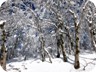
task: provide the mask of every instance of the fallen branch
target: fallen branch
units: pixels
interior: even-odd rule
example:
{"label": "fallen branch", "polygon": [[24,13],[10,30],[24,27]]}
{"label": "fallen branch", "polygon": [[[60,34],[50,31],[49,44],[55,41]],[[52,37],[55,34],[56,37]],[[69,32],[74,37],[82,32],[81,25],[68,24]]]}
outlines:
{"label": "fallen branch", "polygon": [[82,65],[84,66],[83,70],[85,70],[88,65],[91,64],[95,65],[96,64],[92,62],[94,62],[94,60],[90,62],[88,62],[88,64],[86,60],[84,60],[86,63],[86,65]]}

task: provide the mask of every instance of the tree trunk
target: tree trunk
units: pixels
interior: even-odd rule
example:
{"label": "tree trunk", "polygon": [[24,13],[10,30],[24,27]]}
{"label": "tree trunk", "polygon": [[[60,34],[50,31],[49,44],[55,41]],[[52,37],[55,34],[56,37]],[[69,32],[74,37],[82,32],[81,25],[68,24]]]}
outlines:
{"label": "tree trunk", "polygon": [[0,63],[3,69],[6,70],[6,54],[7,56],[6,51],[5,45],[6,39],[6,34],[4,29],[5,21],[1,26],[0,24],[1,31],[2,29],[2,41],[1,50],[1,54]]}
{"label": "tree trunk", "polygon": [[75,44],[76,42],[75,54],[75,61],[74,68],[76,69],[80,68],[79,57],[79,38],[78,34],[79,34],[78,30],[79,28],[75,22],[75,34],[76,40]]}
{"label": "tree trunk", "polygon": [[56,29],[57,37],[56,35],[57,41],[57,56],[59,59],[60,55],[60,51],[58,50],[61,50],[62,51],[63,59],[64,62],[67,62],[67,59],[65,51],[63,44],[64,44],[63,39],[63,33],[60,31],[58,30],[63,30],[63,24],[61,20],[59,20],[60,22],[57,26],[59,27]]}
{"label": "tree trunk", "polygon": [[67,62],[67,59],[65,51],[63,44],[64,44],[63,39],[63,35],[60,35],[60,44],[63,57],[63,61],[66,62]]}
{"label": "tree trunk", "polygon": [[6,57],[7,53],[6,55],[6,49],[4,45],[4,43],[1,48],[1,51],[2,55],[0,61],[0,63],[3,69],[6,70]]}
{"label": "tree trunk", "polygon": [[45,60],[45,55],[44,48],[45,44],[43,38],[44,37],[40,37],[41,48],[41,52],[42,62],[46,61]]}
{"label": "tree trunk", "polygon": [[96,52],[95,41],[94,36],[95,34],[93,28],[92,29],[93,25],[92,27],[93,24],[92,23],[94,22],[90,23],[89,24],[90,35],[91,39],[91,43],[94,51]]}
{"label": "tree trunk", "polygon": [[79,53],[78,44],[77,46],[78,41],[76,41],[76,45],[75,54],[75,61],[74,68],[76,69],[80,68],[79,57]]}
{"label": "tree trunk", "polygon": [[58,37],[57,40],[57,56],[55,57],[60,58],[60,49],[59,46],[60,48],[60,43]]}
{"label": "tree trunk", "polygon": [[41,52],[42,62],[46,61],[45,60],[46,53],[49,59],[50,63],[52,63],[51,58],[48,52],[45,48],[45,42],[43,38],[43,37],[40,38],[41,46]]}

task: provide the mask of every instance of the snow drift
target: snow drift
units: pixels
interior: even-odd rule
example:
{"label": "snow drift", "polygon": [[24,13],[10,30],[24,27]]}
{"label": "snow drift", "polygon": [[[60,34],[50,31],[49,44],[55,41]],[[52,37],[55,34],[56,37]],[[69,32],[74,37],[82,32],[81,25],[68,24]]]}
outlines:
{"label": "snow drift", "polygon": [[0,72],[7,72],[3,70],[1,66],[0,67]]}

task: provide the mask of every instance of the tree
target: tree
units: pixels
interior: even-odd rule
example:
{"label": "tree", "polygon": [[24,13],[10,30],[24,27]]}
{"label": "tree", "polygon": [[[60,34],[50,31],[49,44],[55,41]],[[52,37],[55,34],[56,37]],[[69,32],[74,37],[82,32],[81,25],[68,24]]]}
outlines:
{"label": "tree", "polygon": [[79,48],[79,32],[80,24],[77,23],[77,18],[75,14],[72,10],[69,10],[72,14],[74,17],[74,22],[75,34],[75,39],[76,37],[75,44],[76,44],[75,47],[75,59],[74,68],[76,69],[80,68],[79,55],[79,51],[80,53]]}
{"label": "tree", "polygon": [[70,10],[69,10],[71,14],[72,12],[72,14],[74,18],[74,22],[75,34],[75,40],[76,38],[75,43],[75,59],[74,68],[76,69],[80,68],[79,56],[80,50],[80,37],[79,33],[80,35],[79,31],[81,27],[81,25],[83,21],[82,19],[86,18],[84,17],[84,13],[86,8],[86,6],[89,1],[87,1],[82,8],[81,14],[79,22],[77,21],[78,19],[74,11]]}
{"label": "tree", "polygon": [[96,42],[95,41],[95,37],[96,33],[95,32],[96,28],[95,21],[95,14],[94,16],[95,12],[95,6],[90,0],[86,5],[85,10],[84,10],[86,14],[85,13],[85,18],[88,23],[89,32],[91,41],[91,46],[95,52],[96,50],[96,45],[95,47]]}
{"label": "tree", "polygon": [[2,31],[2,37],[1,35],[2,39],[2,43],[0,52],[1,54],[0,59],[0,63],[4,70],[6,70],[6,54],[7,56],[5,44],[6,40],[6,33],[4,29],[5,22],[4,21],[1,25],[0,23],[0,27]]}
{"label": "tree", "polygon": [[57,1],[57,3],[53,4],[55,5],[51,4],[51,2],[48,3],[50,4],[45,4],[47,5],[46,8],[54,15],[54,19],[53,20],[51,16],[50,19],[52,23],[53,21],[54,26],[56,27],[55,30],[56,35],[56,39],[57,45],[56,43],[57,47],[57,58],[60,58],[60,49],[62,51],[63,59],[64,62],[67,62],[67,58],[64,46],[64,24],[63,19],[63,15],[59,10],[61,9],[59,9],[61,1]]}
{"label": "tree", "polygon": [[45,43],[43,30],[43,26],[40,25],[44,25],[42,19],[39,19],[41,18],[36,16],[38,15],[31,10],[32,15],[34,18],[33,17],[34,24],[33,24],[35,27],[36,31],[38,31],[39,35],[38,34],[39,38],[40,45],[41,53],[41,59],[43,63],[45,60],[46,54],[48,56],[50,63],[52,63],[50,55],[46,48]]}

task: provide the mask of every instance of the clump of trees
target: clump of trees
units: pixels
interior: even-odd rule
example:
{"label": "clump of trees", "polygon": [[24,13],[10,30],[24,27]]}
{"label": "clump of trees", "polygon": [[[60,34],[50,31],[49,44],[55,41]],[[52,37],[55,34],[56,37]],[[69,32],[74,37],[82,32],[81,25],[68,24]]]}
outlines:
{"label": "clump of trees", "polygon": [[[96,50],[95,43],[96,43],[95,39],[96,35],[96,27],[95,23],[96,15],[95,16],[96,12],[94,9],[96,7],[89,1],[84,0],[83,2],[75,0],[74,1],[72,0],[43,0],[37,1],[33,0],[31,3],[31,1],[28,3],[34,5],[34,9],[31,9],[30,6],[26,5],[26,2],[19,3],[18,0],[15,4],[15,1],[9,4],[7,4],[5,3],[7,8],[5,8],[1,7],[0,16],[1,16],[0,19],[2,19],[6,20],[6,25],[4,21],[4,23],[0,24],[1,34],[0,40],[1,44],[0,55],[0,63],[2,67],[6,70],[6,57],[8,61],[9,60],[15,57],[22,56],[24,57],[24,61],[25,60],[30,57],[35,58],[40,58],[42,61],[43,63],[46,59],[48,56],[50,63],[52,63],[51,58],[54,57],[60,58],[62,54],[63,58],[63,61],[66,62],[68,61],[68,54],[73,55],[75,56],[74,67],[76,69],[80,68],[79,54],[81,49],[85,49],[86,48],[90,50],[92,49]],[[7,56],[6,53],[6,47],[7,49]],[[10,12],[9,13],[11,7],[11,15]],[[20,6],[23,5],[23,7]],[[20,12],[21,10],[22,12],[22,13]],[[3,12],[4,14],[1,13]],[[24,6],[24,10],[23,8]],[[5,25],[5,29],[4,27]]]}

